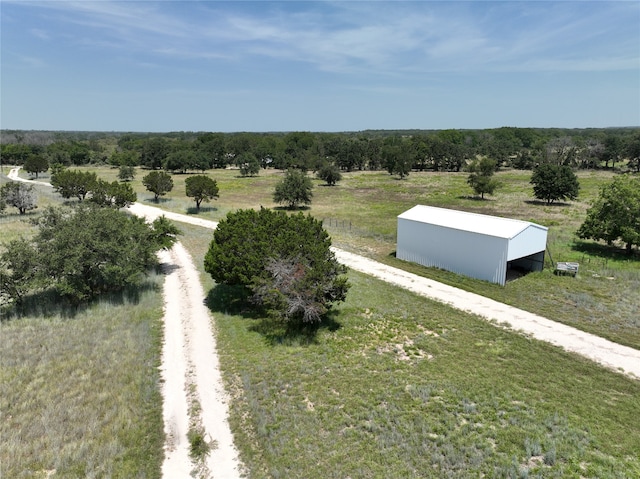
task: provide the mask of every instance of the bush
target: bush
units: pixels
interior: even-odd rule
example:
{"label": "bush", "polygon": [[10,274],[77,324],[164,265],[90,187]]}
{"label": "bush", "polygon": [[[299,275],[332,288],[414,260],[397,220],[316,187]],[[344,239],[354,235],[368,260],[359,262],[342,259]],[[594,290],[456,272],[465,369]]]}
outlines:
{"label": "bush", "polygon": [[52,288],[75,303],[90,299],[104,292],[120,290],[129,285],[137,284],[149,268],[157,264],[156,251],[173,243],[178,229],[170,228],[168,222],[156,220],[153,225],[146,224],[144,220],[111,208],[100,208],[90,205],[80,205],[74,209],[49,208],[37,222],[38,232],[30,243],[24,240],[11,242],[0,257],[0,276],[5,294],[11,299],[18,300],[29,291]]}
{"label": "bush", "polygon": [[350,286],[344,276],[346,268],[338,263],[330,249],[331,241],[320,221],[301,213],[290,216],[283,212],[275,212],[263,208],[259,211],[243,210],[228,214],[219,224],[205,258],[205,270],[219,283],[244,286],[254,302],[267,310],[274,316],[289,322],[308,323],[320,322],[333,303],[343,301]]}

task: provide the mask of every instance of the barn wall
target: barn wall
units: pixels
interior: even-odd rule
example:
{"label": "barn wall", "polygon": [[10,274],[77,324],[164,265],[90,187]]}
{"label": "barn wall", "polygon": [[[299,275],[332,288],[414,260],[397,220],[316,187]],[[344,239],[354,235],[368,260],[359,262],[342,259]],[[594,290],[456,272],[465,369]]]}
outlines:
{"label": "barn wall", "polygon": [[509,241],[508,254],[508,260],[512,260],[545,251],[546,247],[547,233],[547,228],[537,226],[532,224],[526,228],[520,233],[514,237]]}
{"label": "barn wall", "polygon": [[399,218],[398,223],[396,256],[400,259],[417,263],[425,266],[436,267],[464,275],[504,285],[506,276],[508,240],[466,231],[442,227],[430,224]]}

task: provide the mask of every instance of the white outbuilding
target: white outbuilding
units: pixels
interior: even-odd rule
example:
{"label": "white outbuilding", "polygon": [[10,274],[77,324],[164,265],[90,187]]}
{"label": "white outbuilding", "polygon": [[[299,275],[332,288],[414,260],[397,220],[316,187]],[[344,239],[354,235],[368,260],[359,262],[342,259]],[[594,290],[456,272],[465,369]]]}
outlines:
{"label": "white outbuilding", "polygon": [[543,270],[548,228],[530,222],[429,206],[418,205],[398,215],[396,258],[431,267],[435,267],[471,277],[505,285],[508,270],[540,271]]}

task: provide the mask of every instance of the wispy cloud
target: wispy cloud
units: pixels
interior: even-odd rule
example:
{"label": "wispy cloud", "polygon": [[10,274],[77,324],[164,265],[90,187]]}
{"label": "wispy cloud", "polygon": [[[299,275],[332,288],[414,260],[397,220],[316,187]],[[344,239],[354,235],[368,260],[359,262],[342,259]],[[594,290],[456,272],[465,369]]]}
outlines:
{"label": "wispy cloud", "polygon": [[[67,32],[79,46],[127,50],[133,55],[151,55],[189,60],[226,61],[239,62],[250,59],[305,64],[325,72],[385,74],[455,71],[599,70],[636,68],[640,57],[637,30],[640,26],[630,18],[638,18],[640,7],[636,2],[599,3],[571,2],[516,2],[504,3],[482,2],[471,3],[391,2],[276,3],[158,2],[65,1],[61,2],[12,3],[23,7],[46,9],[56,22],[77,27]],[[30,33],[42,39],[51,39],[51,34],[43,29],[33,27]]]}

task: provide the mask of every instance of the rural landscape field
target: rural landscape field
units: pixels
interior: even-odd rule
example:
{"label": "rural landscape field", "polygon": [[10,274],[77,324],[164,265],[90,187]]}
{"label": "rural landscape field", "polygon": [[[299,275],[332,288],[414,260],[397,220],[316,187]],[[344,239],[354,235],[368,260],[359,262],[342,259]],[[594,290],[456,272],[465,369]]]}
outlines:
{"label": "rural landscape field", "polygon": [[[188,249],[199,271],[216,337],[224,384],[230,396],[230,424],[247,478],[557,477],[628,478],[640,476],[640,384],[637,379],[604,368],[584,358],[354,271],[347,272],[351,287],[344,302],[336,304],[317,328],[290,329],[250,306],[237,288],[213,282],[203,263],[214,234],[211,229],[178,223],[181,243]],[[404,176],[381,169],[341,168],[341,179],[331,187],[307,168],[314,189],[311,204],[295,209],[321,220],[334,246],[525,310],[640,350],[640,256],[635,246],[630,254],[622,247],[575,236],[602,187],[621,175],[635,176],[625,157],[613,168],[600,164],[574,170],[580,185],[579,197],[547,203],[533,197],[530,168],[518,169],[505,160],[493,176],[501,186],[482,200],[469,185],[466,166],[448,171],[411,167]],[[162,344],[162,272],[153,270],[142,283],[78,304],[68,303],[50,290],[27,295],[21,303],[2,304],[0,355],[2,359],[2,412],[0,469],[3,477],[160,477],[164,443],[159,367]],[[529,221],[549,227],[545,269],[500,286],[395,259],[397,216],[418,203]],[[137,164],[129,181],[139,203],[196,218],[219,221],[236,210],[265,208],[288,211],[273,198],[273,191],[286,174],[286,168],[260,168],[255,174],[245,174],[232,161],[227,167],[185,172],[169,171],[174,187],[156,201],[141,179],[154,169]],[[37,207],[22,215],[8,206],[0,218],[2,244],[36,234],[31,220],[41,217],[47,207],[80,203],[37,184]],[[108,158],[119,151],[114,139],[105,134],[106,160],[66,166],[70,170],[89,172],[108,182],[118,182],[121,169]],[[186,196],[186,179],[201,174],[216,181],[219,197],[196,208],[193,198]],[[577,277],[553,274],[555,261],[579,262]],[[10,165],[2,164],[1,185],[7,185]],[[36,180],[50,182],[53,173],[47,167]],[[22,169],[20,177],[36,179]]]}

